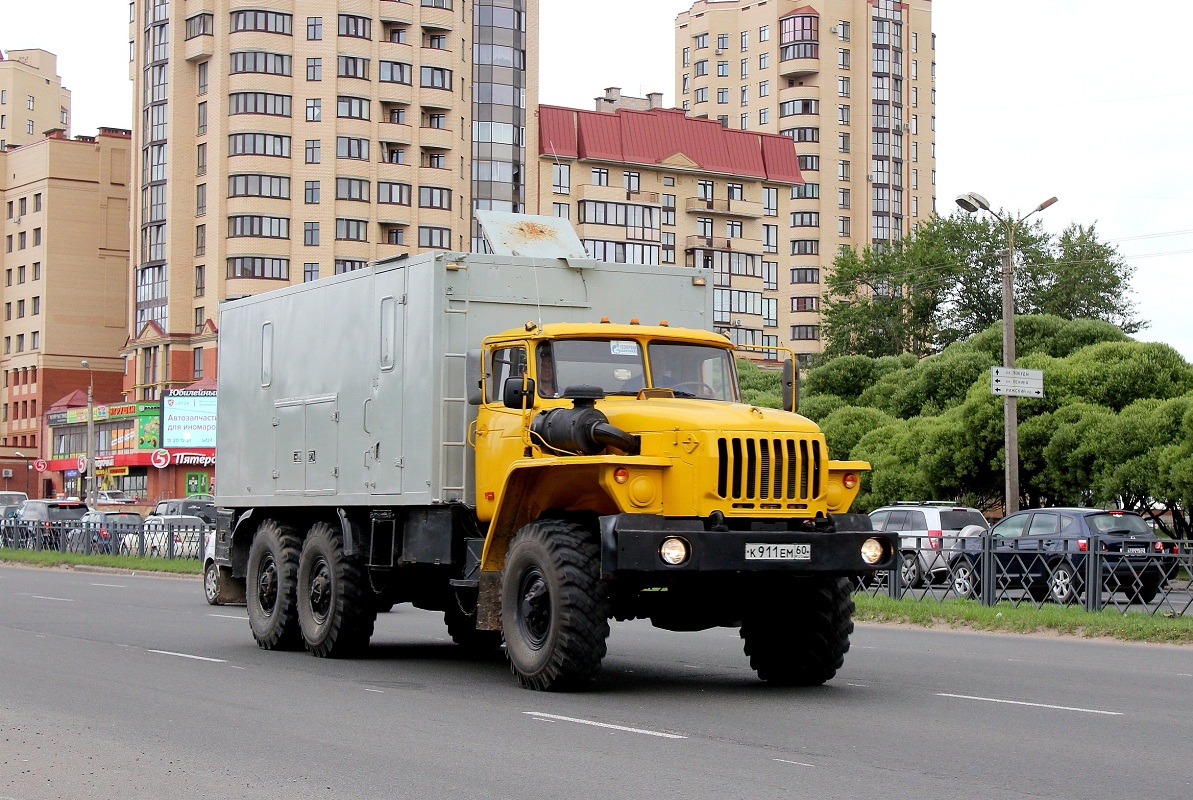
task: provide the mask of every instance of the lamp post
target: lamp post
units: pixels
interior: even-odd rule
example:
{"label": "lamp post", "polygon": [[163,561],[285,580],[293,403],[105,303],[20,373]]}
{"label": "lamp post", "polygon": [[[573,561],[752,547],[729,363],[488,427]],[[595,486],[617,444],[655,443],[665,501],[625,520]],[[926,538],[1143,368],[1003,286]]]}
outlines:
{"label": "lamp post", "polygon": [[26,496],[29,496],[31,477],[31,473],[33,468],[30,462],[31,457],[25,455],[19,451],[14,451],[14,455],[19,458],[23,459],[26,465],[26,488],[25,490]]}
{"label": "lamp post", "polygon": [[95,485],[94,428],[93,374],[88,360],[81,360],[81,365],[88,369],[89,379],[87,398],[88,405],[86,454],[87,466],[86,479],[83,485],[84,495],[83,500],[90,505],[92,501],[93,489]]}
{"label": "lamp post", "polygon": [[[1002,312],[1003,334],[1003,367],[1015,368],[1014,243],[1016,230],[1029,217],[1057,202],[1057,197],[1051,197],[1020,218],[1005,217],[993,210],[987,200],[978,193],[969,192],[956,197],[956,204],[969,214],[983,209],[1000,222],[1006,230],[1007,247],[1002,256]],[[1019,507],[1017,397],[1004,394],[1005,514],[1015,513]]]}

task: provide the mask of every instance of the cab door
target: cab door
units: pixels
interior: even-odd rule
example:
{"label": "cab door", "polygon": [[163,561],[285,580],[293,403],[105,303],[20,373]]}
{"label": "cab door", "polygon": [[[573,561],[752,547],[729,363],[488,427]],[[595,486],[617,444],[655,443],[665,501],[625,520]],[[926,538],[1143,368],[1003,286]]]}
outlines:
{"label": "cab door", "polygon": [[475,481],[478,518],[485,522],[492,518],[498,498],[513,461],[522,457],[525,444],[523,437],[523,411],[505,407],[501,398],[502,389],[507,379],[527,374],[527,342],[496,343],[486,349],[483,356],[484,374],[482,405],[478,411],[474,440],[476,471]]}

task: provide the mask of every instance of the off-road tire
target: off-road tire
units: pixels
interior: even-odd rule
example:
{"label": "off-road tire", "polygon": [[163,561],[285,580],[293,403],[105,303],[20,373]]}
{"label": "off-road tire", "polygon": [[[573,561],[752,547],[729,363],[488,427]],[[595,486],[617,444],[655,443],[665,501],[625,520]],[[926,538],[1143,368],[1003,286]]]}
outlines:
{"label": "off-road tire", "polygon": [[744,642],[744,650],[759,678],[774,685],[797,686],[817,686],[833,678],[843,662],[850,645],[849,637],[854,628],[852,616],[855,609],[849,578],[817,578],[804,579],[784,589],[761,592],[743,619],[740,635]]}
{"label": "off-road tire", "polygon": [[205,598],[210,605],[221,605],[220,590],[220,570],[218,565],[214,562],[209,562],[205,565],[203,578]]}
{"label": "off-road tire", "polygon": [[[448,632],[454,643],[471,652],[480,653],[495,650],[502,645],[502,635],[501,631],[477,630],[476,625],[476,617],[475,598],[469,605],[460,598],[454,597],[448,602],[452,604],[444,611],[444,619]],[[470,612],[464,609],[470,607]]]}
{"label": "off-road tire", "polygon": [[372,635],[377,611],[368,578],[360,559],[345,555],[341,534],[326,523],[318,522],[311,527],[302,546],[298,567],[296,595],[298,619],[302,640],[308,651],[318,657],[352,657],[360,654],[367,646]]}
{"label": "off-road tire", "polygon": [[573,688],[589,680],[596,673],[606,652],[610,611],[604,585],[600,582],[600,553],[594,534],[578,522],[549,519],[528,524],[517,533],[506,555],[501,599],[503,634],[510,667],[524,687],[534,690],[559,690]]}
{"label": "off-road tire", "polygon": [[301,541],[293,529],[270,518],[264,521],[257,529],[250,547],[247,565],[246,598],[247,611],[253,636],[263,650],[288,650],[299,649],[302,643],[297,614],[295,593]]}

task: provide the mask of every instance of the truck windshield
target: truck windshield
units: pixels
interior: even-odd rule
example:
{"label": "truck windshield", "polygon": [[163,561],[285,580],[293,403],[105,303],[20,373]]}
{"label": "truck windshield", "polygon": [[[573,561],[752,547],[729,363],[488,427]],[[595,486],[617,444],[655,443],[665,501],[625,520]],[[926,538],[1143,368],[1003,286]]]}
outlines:
{"label": "truck windshield", "polygon": [[728,350],[711,346],[671,342],[651,342],[645,354],[638,341],[615,339],[565,339],[541,343],[537,349],[540,394],[546,397],[563,396],[571,387],[586,386],[598,387],[607,395],[631,396],[648,387],[671,388],[675,396],[730,401],[738,399],[731,354]]}

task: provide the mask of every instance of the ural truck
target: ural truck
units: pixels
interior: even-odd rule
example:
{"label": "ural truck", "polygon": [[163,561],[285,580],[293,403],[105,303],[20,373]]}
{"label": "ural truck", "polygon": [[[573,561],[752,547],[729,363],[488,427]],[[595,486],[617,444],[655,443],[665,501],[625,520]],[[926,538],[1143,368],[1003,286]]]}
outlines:
{"label": "ural truck", "polygon": [[697,268],[611,264],[588,259],[446,252],[383,260],[364,269],[222,304],[220,320],[216,562],[225,591],[245,596],[252,635],[262,649],[305,649],[320,657],[352,656],[368,645],[378,611],[399,602],[442,612],[452,640],[471,649],[504,647],[513,673],[529,689],[566,689],[593,677],[605,655],[610,620],[643,618],[668,631],[738,626],[751,666],[764,682],[813,686],[833,678],[850,644],[853,581],[894,565],[895,535],[872,531],[867,516],[848,513],[865,462],[830,460],[818,426],[793,412],[795,380],[787,362],[783,411],[744,403],[736,378],[734,345],[712,329],[712,272]]}

